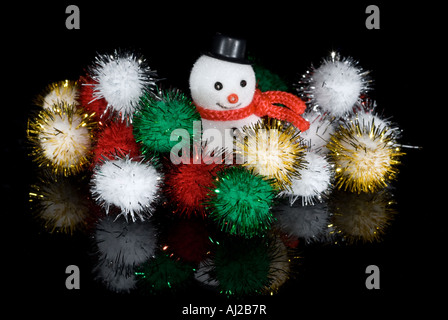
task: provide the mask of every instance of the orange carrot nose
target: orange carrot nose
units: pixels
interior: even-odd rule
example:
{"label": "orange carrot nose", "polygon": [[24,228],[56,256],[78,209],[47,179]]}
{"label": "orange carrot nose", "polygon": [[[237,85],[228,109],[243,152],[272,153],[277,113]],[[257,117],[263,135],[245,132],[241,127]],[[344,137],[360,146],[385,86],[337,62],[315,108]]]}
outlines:
{"label": "orange carrot nose", "polygon": [[233,104],[237,103],[239,99],[237,94],[230,94],[227,98],[229,102]]}

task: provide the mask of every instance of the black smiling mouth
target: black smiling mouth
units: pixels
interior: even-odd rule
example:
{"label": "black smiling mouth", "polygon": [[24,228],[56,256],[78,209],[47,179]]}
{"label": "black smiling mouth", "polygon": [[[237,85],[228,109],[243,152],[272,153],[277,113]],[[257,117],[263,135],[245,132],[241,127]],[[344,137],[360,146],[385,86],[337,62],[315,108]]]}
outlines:
{"label": "black smiling mouth", "polygon": [[235,105],[231,107],[228,107],[224,106],[218,102],[215,104],[224,109],[229,109],[227,110],[232,109],[234,109],[240,106],[242,104],[240,103]]}

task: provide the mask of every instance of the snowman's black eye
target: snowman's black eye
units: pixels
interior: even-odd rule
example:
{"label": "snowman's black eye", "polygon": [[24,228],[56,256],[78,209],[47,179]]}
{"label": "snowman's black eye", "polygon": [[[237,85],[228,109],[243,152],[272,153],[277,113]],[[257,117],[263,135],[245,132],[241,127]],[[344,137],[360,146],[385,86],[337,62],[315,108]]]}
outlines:
{"label": "snowman's black eye", "polygon": [[215,89],[219,91],[220,90],[224,87],[223,86],[221,82],[215,82],[214,87]]}
{"label": "snowman's black eye", "polygon": [[247,84],[246,80],[241,80],[240,85],[241,87],[245,87]]}

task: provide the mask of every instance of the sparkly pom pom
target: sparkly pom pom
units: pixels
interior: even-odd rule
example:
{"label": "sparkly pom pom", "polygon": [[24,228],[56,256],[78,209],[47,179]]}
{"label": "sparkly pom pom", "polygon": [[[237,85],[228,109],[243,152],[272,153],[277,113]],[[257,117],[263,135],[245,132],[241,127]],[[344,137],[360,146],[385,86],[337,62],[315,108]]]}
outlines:
{"label": "sparkly pom pom", "polygon": [[210,218],[216,222],[222,230],[230,234],[240,235],[247,238],[264,233],[269,229],[273,221],[273,217],[270,209],[275,195],[275,191],[271,184],[272,181],[260,175],[255,174],[242,167],[232,167],[218,172],[217,178],[214,182],[214,187],[209,194],[209,198],[207,202],[207,207],[211,211]]}
{"label": "sparkly pom pom", "polygon": [[140,102],[140,106],[134,117],[134,134],[136,141],[142,144],[142,151],[144,154],[154,152],[170,152],[174,145],[181,144],[189,149],[191,140],[193,137],[193,122],[202,120],[201,119],[190,99],[183,94],[176,90],[172,90],[163,92],[160,98],[155,98],[150,95],[144,95]]}
{"label": "sparkly pom pom", "polygon": [[300,178],[294,178],[292,181],[292,185],[290,189],[281,192],[280,195],[285,196],[289,196],[291,206],[300,197],[302,201],[302,205],[314,204],[315,201],[322,201],[322,197],[327,193],[331,187],[331,179],[333,174],[331,166],[328,162],[325,157],[311,151],[305,154],[304,159],[306,163],[306,167],[300,169]]}
{"label": "sparkly pom pom", "polygon": [[275,181],[274,185],[277,189],[284,190],[290,188],[293,178],[299,178],[299,170],[304,167],[303,158],[305,149],[300,143],[300,138],[296,129],[292,126],[286,126],[279,120],[271,119],[264,123],[259,122],[253,126],[244,128],[237,133],[236,146],[237,153],[241,158],[236,161],[256,173],[271,178]]}
{"label": "sparkly pom pom", "polygon": [[334,133],[336,125],[335,126],[335,121],[332,121],[329,116],[322,115],[316,112],[312,111],[308,111],[303,114],[303,118],[309,121],[310,125],[309,129],[304,132],[300,132],[300,136],[303,140],[303,143],[307,146],[309,151],[315,152],[319,154],[324,155],[328,153],[328,148],[327,150],[326,145],[330,139],[332,133]]}
{"label": "sparkly pom pom", "polygon": [[102,99],[104,98],[107,102],[107,109],[112,111],[112,112],[128,122],[132,122],[132,118],[141,96],[145,94],[156,92],[156,72],[151,70],[144,58],[136,56],[136,54],[131,52],[116,51],[112,54],[105,54],[97,56],[93,65],[90,69],[90,76],[93,81],[93,100]]}
{"label": "sparkly pom pom", "polygon": [[397,165],[400,163],[399,158],[404,154],[396,142],[396,138],[399,131],[398,129],[389,127],[386,122],[372,115],[359,114],[352,119],[343,123],[332,136],[327,146],[330,151],[330,155],[335,164],[335,176],[337,188],[354,192],[374,192],[387,186],[391,180],[395,179],[398,172]]}
{"label": "sparkly pom pom", "polygon": [[88,112],[95,114],[95,120],[102,126],[104,119],[108,119],[111,117],[103,117],[107,112],[107,101],[103,98],[99,98],[94,96],[94,91],[95,87],[98,83],[93,80],[88,76],[81,76],[79,80],[79,92],[78,101],[81,107]]}
{"label": "sparkly pom pom", "polygon": [[188,164],[171,165],[170,168],[165,177],[165,181],[166,193],[176,207],[178,213],[189,216],[194,215],[205,216],[205,208],[203,204],[205,201],[207,194],[213,186],[214,180],[218,171],[222,169],[225,165],[212,163],[208,164],[201,159],[201,163],[196,164],[192,161]]}
{"label": "sparkly pom pom", "polygon": [[129,274],[135,266],[143,263],[153,256],[157,241],[156,232],[154,227],[149,221],[129,223],[121,219],[114,220],[110,217],[105,217],[98,222],[94,236],[98,250],[99,258],[100,262],[107,264],[115,271],[123,271]]}
{"label": "sparkly pom pom", "polygon": [[65,80],[63,81],[55,82],[48,85],[46,89],[36,98],[36,104],[41,107],[45,109],[50,109],[59,104],[60,103],[65,103],[69,105],[78,105],[79,87],[78,83],[75,81]]}
{"label": "sparkly pom pom", "polygon": [[139,146],[136,142],[133,135],[133,126],[120,121],[109,123],[98,135],[97,142],[93,150],[93,158],[92,162],[94,166],[106,158],[106,159],[112,160],[117,155],[123,156],[128,155],[132,159],[139,158],[141,155]]}
{"label": "sparkly pom pom", "polygon": [[89,155],[92,141],[91,130],[94,125],[92,120],[93,114],[87,113],[73,105],[70,105],[65,102],[60,102],[50,107],[42,110],[33,118],[29,122],[28,133],[28,137],[33,146],[33,150],[31,154],[40,167],[48,167],[56,174],[61,173],[65,176],[78,173],[88,166],[89,160]]}
{"label": "sparkly pom pom", "polygon": [[314,110],[317,109],[325,113],[329,112],[332,116],[341,117],[352,114],[353,110],[360,106],[361,99],[361,95],[369,90],[370,80],[367,78],[368,72],[359,67],[357,62],[350,58],[342,58],[333,51],[330,59],[325,59],[318,68],[314,68],[303,75],[298,87],[298,92],[302,97]]}
{"label": "sparkly pom pom", "polygon": [[109,212],[110,206],[115,206],[121,209],[121,215],[125,215],[126,220],[129,214],[134,222],[136,219],[136,214],[143,222],[145,214],[149,214],[152,210],[151,206],[157,198],[161,183],[162,175],[156,170],[152,164],[146,162],[131,160],[128,155],[123,158],[116,157],[114,160],[106,160],[101,164],[97,165],[94,171],[92,182],[91,191],[96,201],[100,204]]}

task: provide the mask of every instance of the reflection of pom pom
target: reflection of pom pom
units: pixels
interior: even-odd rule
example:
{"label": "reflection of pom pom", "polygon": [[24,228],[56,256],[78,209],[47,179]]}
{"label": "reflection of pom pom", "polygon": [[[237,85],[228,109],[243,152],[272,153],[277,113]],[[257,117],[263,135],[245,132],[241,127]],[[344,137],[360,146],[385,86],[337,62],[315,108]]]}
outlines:
{"label": "reflection of pom pom", "polygon": [[79,105],[77,100],[78,96],[78,84],[74,81],[66,80],[64,81],[56,82],[51,84],[47,87],[43,93],[36,98],[36,104],[46,109],[50,109],[54,106],[60,103],[65,103],[69,105]]}
{"label": "reflection of pom pom", "polygon": [[159,253],[155,258],[150,259],[142,265],[136,268],[135,274],[137,277],[139,286],[144,292],[151,293],[163,292],[168,290],[179,289],[186,286],[189,280],[193,280],[193,267],[186,263],[184,263],[179,260],[172,259],[163,253]]}
{"label": "reflection of pom pom", "polygon": [[107,289],[117,293],[128,293],[136,287],[136,280],[134,274],[129,274],[123,270],[118,270],[114,269],[112,265],[103,261],[95,267],[94,271],[96,274],[96,280],[100,281]]}
{"label": "reflection of pom pom", "polygon": [[291,184],[291,179],[299,177],[299,169],[303,167],[303,161],[304,147],[300,145],[300,139],[296,130],[293,126],[284,127],[281,121],[271,119],[265,125],[260,122],[249,128],[244,128],[242,132],[238,132],[236,142],[237,153],[239,153],[242,158],[243,165],[254,172],[275,180],[275,187],[283,190],[288,188]]}
{"label": "reflection of pom pom", "polygon": [[275,196],[275,192],[269,181],[262,176],[254,174],[242,167],[233,167],[218,172],[216,181],[214,183],[214,188],[209,194],[208,206],[211,211],[210,218],[218,223],[221,229],[231,234],[237,234],[246,237],[251,237],[264,232],[271,226],[273,219],[270,209]]}
{"label": "reflection of pom pom", "polygon": [[302,238],[307,242],[318,241],[322,241],[327,239],[332,231],[329,226],[330,224],[330,215],[326,203],[321,203],[311,206],[303,206],[296,204],[292,205],[284,204],[280,205],[275,208],[275,216],[277,219],[277,224],[280,230],[284,232],[288,236],[298,238]]}
{"label": "reflection of pom pom", "polygon": [[184,261],[197,264],[205,258],[210,248],[211,244],[208,231],[207,230],[203,219],[197,220],[187,219],[182,219],[171,225],[165,234],[166,236],[166,245],[163,246],[163,251],[171,253],[180,258]]}
{"label": "reflection of pom pom", "polygon": [[128,213],[135,222],[135,214],[143,221],[145,212],[150,212],[152,204],[158,196],[158,192],[161,182],[162,176],[151,164],[140,161],[133,161],[127,156],[122,159],[117,157],[115,160],[107,160],[95,168],[92,183],[91,191],[96,201],[100,203],[108,212],[111,205],[117,206],[122,210],[121,214],[127,218]]}
{"label": "reflection of pom pom", "polygon": [[326,146],[330,151],[330,155],[334,161],[336,166],[336,186],[340,189],[348,190],[352,192],[374,192],[382,188],[387,186],[389,181],[395,179],[398,172],[396,166],[400,163],[398,159],[404,154],[400,150],[395,141],[397,130],[391,129],[382,122],[378,125],[376,123],[376,117],[369,118],[369,122],[364,117],[353,119],[340,126],[338,130],[333,134],[330,141]]}
{"label": "reflection of pom pom", "polygon": [[140,98],[144,93],[154,91],[155,89],[155,79],[156,73],[150,69],[144,58],[138,57],[133,53],[128,53],[115,51],[112,55],[98,55],[95,60],[95,64],[91,67],[90,76],[94,81],[93,85],[94,89],[93,95],[95,100],[104,98],[108,104],[107,108],[120,115],[122,120],[131,120]]}
{"label": "reflection of pom pom", "polygon": [[349,58],[340,59],[339,55],[333,52],[330,59],[324,60],[320,67],[314,68],[305,74],[300,82],[299,91],[303,98],[313,106],[313,109],[318,108],[324,112],[328,112],[332,115],[338,117],[343,116],[352,112],[354,107],[360,106],[360,96],[369,89],[369,81],[366,77],[368,72],[362,70],[353,59]]}
{"label": "reflection of pom pom", "polygon": [[206,287],[211,288],[216,288],[219,284],[218,280],[212,276],[213,271],[214,267],[213,261],[211,259],[207,259],[205,260],[200,262],[198,267],[197,267],[194,275],[195,279]]}
{"label": "reflection of pom pom", "polygon": [[141,264],[151,257],[154,253],[157,241],[154,227],[148,222],[137,222],[131,223],[121,220],[113,221],[110,217],[106,217],[99,222],[96,228],[95,235],[95,239],[98,249],[100,261],[103,261],[116,270],[124,270],[128,272],[137,265]]}
{"label": "reflection of pom pom", "polygon": [[[154,98],[149,95],[144,95],[141,100],[139,109],[134,116],[134,134],[137,142],[142,142],[143,153],[154,151],[159,152],[170,152],[173,146],[185,141],[185,147],[190,148],[190,137],[193,137],[193,122],[201,119],[195,107],[187,97],[178,91],[165,91],[160,98]],[[177,134],[178,139],[171,139],[172,134]]]}
{"label": "reflection of pom pom", "polygon": [[46,228],[50,233],[55,232],[59,232],[69,234],[79,230],[83,230],[89,222],[90,211],[89,208],[89,203],[87,199],[88,194],[84,194],[79,186],[81,182],[65,177],[56,177],[53,175],[45,174],[39,178],[39,183],[32,185],[32,189],[29,194],[33,209],[35,210],[37,217],[43,220]]}
{"label": "reflection of pom pom", "polygon": [[178,212],[188,215],[194,214],[205,215],[205,209],[203,204],[209,191],[213,186],[213,183],[217,172],[224,166],[221,164],[214,164],[216,163],[206,164],[201,158],[201,163],[197,164],[193,163],[187,164],[172,165],[166,175],[165,180],[165,185],[167,190],[167,194],[171,200],[177,207]]}
{"label": "reflection of pom pom", "polygon": [[119,121],[117,122],[113,122],[103,129],[100,133],[98,137],[97,143],[93,151],[94,154],[92,163],[95,165],[104,158],[112,160],[116,154],[122,156],[127,155],[131,158],[138,158],[140,155],[140,149],[133,136],[133,130],[132,125],[127,126],[124,122]]}
{"label": "reflection of pom pom", "polygon": [[217,249],[214,258],[214,268],[213,273],[219,284],[219,288],[225,295],[232,295],[241,296],[261,293],[269,284],[269,273],[272,259],[269,253],[269,248],[264,242],[254,238],[255,239],[237,241],[233,240],[226,241],[220,244]]}
{"label": "reflection of pom pom", "polygon": [[268,293],[272,295],[277,292],[284,283],[289,279],[290,273],[290,260],[288,256],[288,252],[286,246],[280,238],[276,237],[272,242],[272,244],[270,247],[270,254],[271,258],[269,270],[269,283],[265,289]]}
{"label": "reflection of pom pom", "polygon": [[74,106],[62,102],[50,108],[42,110],[29,122],[28,136],[30,140],[34,145],[32,154],[40,166],[46,166],[51,168],[54,173],[63,173],[65,176],[78,173],[86,167],[91,146],[91,135],[90,130],[94,124],[91,119],[93,115],[84,112]]}
{"label": "reflection of pom pom", "polygon": [[324,157],[312,152],[306,152],[304,159],[308,165],[300,171],[300,178],[294,178],[290,190],[284,191],[280,194],[289,196],[290,202],[292,204],[300,197],[302,200],[302,205],[313,204],[315,200],[322,201],[322,196],[327,192],[331,185],[330,182],[332,173],[330,164],[328,162]]}
{"label": "reflection of pom pom", "polygon": [[337,192],[331,200],[330,207],[333,214],[333,220],[334,226],[343,236],[348,243],[360,242],[375,242],[380,241],[382,236],[392,220],[395,212],[391,206],[394,203],[390,194],[383,190],[377,193],[364,193],[358,194],[343,192]]}

